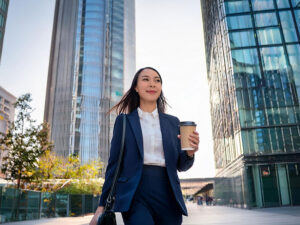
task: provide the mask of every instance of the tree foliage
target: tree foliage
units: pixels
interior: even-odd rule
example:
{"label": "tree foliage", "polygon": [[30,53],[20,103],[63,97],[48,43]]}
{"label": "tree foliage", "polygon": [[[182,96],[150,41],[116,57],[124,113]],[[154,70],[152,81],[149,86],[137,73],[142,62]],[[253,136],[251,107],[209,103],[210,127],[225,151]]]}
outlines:
{"label": "tree foliage", "polygon": [[66,158],[58,156],[53,152],[47,150],[39,159],[37,170],[35,176],[37,180],[60,179],[93,179],[98,177],[101,175],[100,172],[103,167],[103,163],[99,161],[90,161],[89,163],[81,164],[79,157],[76,155],[71,155]]}
{"label": "tree foliage", "polygon": [[45,122],[39,125],[35,125],[35,121],[31,118],[32,107],[29,105],[32,99],[30,94],[25,94],[18,98],[14,106],[17,112],[16,120],[10,124],[8,132],[6,134],[2,134],[0,141],[1,150],[7,151],[7,155],[3,159],[2,172],[6,175],[6,179],[11,180],[17,180],[17,186],[19,189],[21,181],[29,181],[33,179],[33,176],[38,165],[38,159],[47,149],[51,149],[52,145],[48,140],[49,127]]}

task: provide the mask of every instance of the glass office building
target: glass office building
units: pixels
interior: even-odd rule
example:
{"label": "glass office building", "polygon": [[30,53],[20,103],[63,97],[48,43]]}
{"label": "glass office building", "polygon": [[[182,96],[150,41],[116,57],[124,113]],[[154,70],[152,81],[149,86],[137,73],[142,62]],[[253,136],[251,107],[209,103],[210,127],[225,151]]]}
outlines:
{"label": "glass office building", "polygon": [[1,58],[3,46],[4,35],[5,33],[5,28],[7,16],[8,7],[9,3],[9,0],[0,0],[0,61],[1,63]]}
{"label": "glass office building", "polygon": [[300,0],[201,0],[205,37],[207,69],[209,86],[214,145],[214,151],[217,173],[218,181],[215,185],[215,197],[218,204],[232,205],[243,208],[300,205],[300,50]]}
{"label": "glass office building", "polygon": [[130,0],[78,0],[74,1],[62,0],[56,0],[49,70],[45,109],[45,120],[49,122],[51,129],[51,138],[54,142],[54,151],[65,157],[71,154],[77,154],[83,163],[101,158],[104,163],[108,162],[110,142],[116,113],[108,114],[109,109],[119,101],[124,91],[124,80],[133,78],[135,69],[135,2]]}

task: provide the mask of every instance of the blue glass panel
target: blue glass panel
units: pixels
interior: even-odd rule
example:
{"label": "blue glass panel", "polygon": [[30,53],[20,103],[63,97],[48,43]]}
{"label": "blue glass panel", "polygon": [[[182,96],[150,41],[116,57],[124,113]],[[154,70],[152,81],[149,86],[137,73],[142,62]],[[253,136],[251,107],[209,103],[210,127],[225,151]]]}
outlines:
{"label": "blue glass panel", "polygon": [[278,8],[289,8],[290,6],[289,1],[287,0],[276,0]]}
{"label": "blue glass panel", "polygon": [[235,32],[231,32],[229,33],[231,48],[239,47],[254,46],[255,46],[255,43],[254,34],[252,30],[250,31],[245,31]]}
{"label": "blue glass panel", "polygon": [[296,20],[297,22],[298,30],[300,33],[300,10],[296,10],[294,11],[295,13]]}
{"label": "blue glass panel", "polygon": [[255,14],[255,21],[256,27],[260,27],[269,26],[278,25],[278,23],[277,18],[275,13],[259,13]]}
{"label": "blue glass panel", "polygon": [[0,14],[0,27],[3,27],[4,23],[4,18],[2,14]]}
{"label": "blue glass panel", "polygon": [[227,19],[228,29],[239,29],[248,28],[252,28],[252,23],[251,16],[249,15],[244,15],[240,16],[228,16]]}
{"label": "blue glass panel", "polygon": [[297,37],[295,28],[293,20],[291,13],[291,11],[281,11],[280,13],[279,11],[281,21],[282,29],[283,29],[284,37],[286,42],[293,42],[297,41]]}
{"label": "blue glass panel", "polygon": [[227,14],[234,13],[249,12],[250,10],[249,4],[248,0],[241,0],[239,1],[227,1],[225,2],[225,6],[226,12]]}
{"label": "blue glass panel", "polygon": [[298,95],[298,99],[300,99],[300,63],[300,45],[287,45],[287,49],[289,57],[290,64],[292,71],[296,87],[297,95]]}
{"label": "blue glass panel", "polygon": [[265,29],[261,29],[257,30],[259,44],[262,45],[278,44],[282,42],[280,33],[279,28],[263,28]]}
{"label": "blue glass panel", "polygon": [[261,53],[263,68],[265,72],[269,72],[267,71],[274,72],[279,72],[283,70],[286,71],[287,67],[287,64],[286,59],[284,53],[283,47],[268,47],[264,48],[261,48]]}
{"label": "blue glass panel", "polygon": [[252,0],[252,2],[253,10],[258,11],[272,9],[274,9],[274,5],[273,0]]}
{"label": "blue glass panel", "polygon": [[245,73],[254,75],[260,77],[260,73],[258,57],[257,50],[255,49],[245,49],[241,50],[232,50],[232,56],[234,68],[234,73]]}
{"label": "blue glass panel", "polygon": [[104,8],[104,6],[103,5],[95,4],[87,4],[86,9],[86,11],[98,11],[98,12],[103,10]]}
{"label": "blue glass panel", "polygon": [[292,0],[292,3],[293,7],[300,7],[300,0]]}

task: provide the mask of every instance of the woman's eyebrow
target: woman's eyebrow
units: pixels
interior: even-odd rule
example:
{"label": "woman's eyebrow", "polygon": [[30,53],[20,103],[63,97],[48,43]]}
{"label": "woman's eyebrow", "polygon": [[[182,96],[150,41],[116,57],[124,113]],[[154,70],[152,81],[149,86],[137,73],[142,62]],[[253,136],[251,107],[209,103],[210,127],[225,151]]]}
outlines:
{"label": "woman's eyebrow", "polygon": [[[149,77],[149,75],[141,75],[141,77]],[[160,77],[158,76],[153,77],[155,78],[159,78],[160,80]]]}

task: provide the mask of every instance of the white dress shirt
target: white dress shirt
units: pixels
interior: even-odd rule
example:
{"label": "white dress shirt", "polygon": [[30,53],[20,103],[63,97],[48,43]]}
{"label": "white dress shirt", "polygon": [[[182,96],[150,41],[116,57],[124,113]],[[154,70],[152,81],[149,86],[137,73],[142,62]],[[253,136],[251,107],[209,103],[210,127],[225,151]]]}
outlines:
{"label": "white dress shirt", "polygon": [[163,148],[162,140],[162,136],[160,127],[159,116],[157,108],[152,112],[151,113],[142,111],[138,106],[138,113],[139,115],[142,132],[143,139],[144,157],[144,164],[148,165],[152,165],[161,166],[165,167],[165,158]]}

